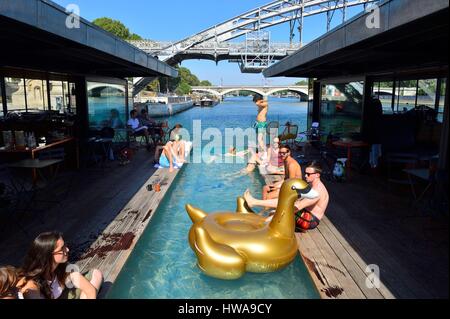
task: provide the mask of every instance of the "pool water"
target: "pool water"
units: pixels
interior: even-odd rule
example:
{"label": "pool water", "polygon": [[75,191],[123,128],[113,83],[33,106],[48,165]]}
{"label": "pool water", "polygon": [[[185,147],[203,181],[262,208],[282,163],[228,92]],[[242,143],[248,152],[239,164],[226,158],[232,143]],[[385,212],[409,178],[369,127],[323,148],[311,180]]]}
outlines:
{"label": "pool water", "polygon": [[[241,279],[230,281],[221,280],[205,276],[196,265],[197,259],[188,242],[188,233],[192,223],[184,208],[186,203],[190,203],[201,208],[207,212],[222,211],[236,211],[236,197],[244,193],[247,188],[255,195],[260,196],[263,182],[258,173],[246,174],[238,174],[245,164],[235,163],[188,164],[182,169],[135,248],[108,295],[109,298],[169,298],[173,299],[206,298],[254,299],[261,298],[320,298],[299,255],[292,264],[277,272],[262,274],[246,273]],[[201,119],[209,127],[217,127],[222,130],[226,127],[247,127],[255,115],[255,108],[250,99],[238,99],[218,105],[212,109],[196,108],[178,115],[170,119],[170,123],[181,123],[187,128],[192,118]],[[301,118],[306,121],[305,105],[294,101],[279,103],[271,101],[274,106],[278,105],[285,120],[299,122]]]}

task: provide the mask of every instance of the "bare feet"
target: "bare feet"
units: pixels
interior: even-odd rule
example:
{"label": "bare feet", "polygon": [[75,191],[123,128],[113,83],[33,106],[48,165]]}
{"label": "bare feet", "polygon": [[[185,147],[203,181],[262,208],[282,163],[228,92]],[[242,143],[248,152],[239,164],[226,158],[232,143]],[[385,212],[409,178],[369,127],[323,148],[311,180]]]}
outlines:
{"label": "bare feet", "polygon": [[174,170],[173,166],[170,166],[169,168],[169,172],[172,173]]}
{"label": "bare feet", "polygon": [[251,195],[249,190],[247,189],[244,194],[243,196],[249,207],[252,208],[254,205],[254,200],[255,200],[253,196]]}

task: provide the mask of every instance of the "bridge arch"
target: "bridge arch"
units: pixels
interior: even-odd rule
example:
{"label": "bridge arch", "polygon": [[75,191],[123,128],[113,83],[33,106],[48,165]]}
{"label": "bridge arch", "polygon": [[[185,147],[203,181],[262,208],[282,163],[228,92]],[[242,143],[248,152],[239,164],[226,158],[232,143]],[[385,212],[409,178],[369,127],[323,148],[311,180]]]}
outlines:
{"label": "bridge arch", "polygon": [[303,89],[291,88],[288,87],[284,88],[279,88],[273,89],[267,92],[266,94],[269,95],[275,94],[275,93],[284,91],[288,91],[293,92],[299,94],[302,99],[308,99],[308,93],[307,89]]}
{"label": "bridge arch", "polygon": [[264,91],[251,88],[248,88],[242,87],[240,88],[234,88],[221,91],[221,93],[220,93],[222,96],[232,92],[247,91],[262,95],[263,96],[267,96],[267,95]]}
{"label": "bridge arch", "polygon": [[222,95],[221,93],[215,90],[211,89],[194,88],[191,90],[194,92],[206,92],[214,95],[218,97],[221,97]]}
{"label": "bridge arch", "polygon": [[93,96],[100,96],[102,91],[107,88],[112,88],[117,90],[121,92],[121,93],[125,93],[125,86],[120,85],[116,84],[111,84],[99,83],[93,82],[95,83],[89,83],[87,89],[89,93]]}

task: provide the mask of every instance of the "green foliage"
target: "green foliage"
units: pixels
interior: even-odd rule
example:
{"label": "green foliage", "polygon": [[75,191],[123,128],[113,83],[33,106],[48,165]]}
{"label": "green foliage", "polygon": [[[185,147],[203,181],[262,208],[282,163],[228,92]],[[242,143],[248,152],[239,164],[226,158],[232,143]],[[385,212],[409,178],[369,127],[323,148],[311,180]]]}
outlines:
{"label": "green foliage", "polygon": [[295,85],[302,86],[306,86],[308,85],[308,81],[306,80],[302,80],[296,83],[295,84]]}
{"label": "green foliage", "polygon": [[130,35],[129,40],[142,40],[142,37],[134,33]]}
{"label": "green foliage", "polygon": [[212,83],[207,80],[204,80],[200,82],[200,86],[212,86]]}
{"label": "green foliage", "polygon": [[177,89],[174,91],[179,95],[185,95],[190,93],[192,89],[190,85],[189,84],[185,82],[181,82]]}
{"label": "green foliage", "polygon": [[93,25],[94,24],[107,31],[125,40],[139,40],[143,39],[138,35],[133,33],[130,33],[129,29],[121,22],[120,21],[105,17],[101,17],[103,18],[98,18],[93,21]]}
{"label": "green foliage", "polygon": [[200,82],[198,78],[193,74],[192,74],[190,70],[184,67],[179,67],[178,72],[179,70],[179,76],[181,80],[181,83],[186,83],[191,86],[199,86],[200,84]]}
{"label": "green foliage", "polygon": [[146,88],[149,91],[155,92],[159,92],[159,90],[160,84],[158,79],[155,79],[155,80],[148,84]]}
{"label": "green foliage", "polygon": [[[175,67],[178,69],[179,75],[177,78],[160,78],[155,81],[159,81],[160,92],[175,92],[180,95],[188,94],[192,91],[192,86],[212,86],[211,82],[204,80],[205,81],[200,81],[197,76],[191,73],[190,69],[183,67]],[[158,85],[152,82],[147,88],[153,91],[158,92]]]}

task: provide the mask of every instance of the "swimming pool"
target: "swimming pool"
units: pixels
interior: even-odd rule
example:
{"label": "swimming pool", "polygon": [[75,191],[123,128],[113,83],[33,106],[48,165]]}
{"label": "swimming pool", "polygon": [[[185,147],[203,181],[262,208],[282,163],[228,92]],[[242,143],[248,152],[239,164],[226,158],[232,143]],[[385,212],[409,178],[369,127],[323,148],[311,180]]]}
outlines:
{"label": "swimming pool", "polygon": [[[246,175],[237,174],[244,164],[198,164],[190,163],[184,167],[156,212],[151,222],[143,234],[108,295],[108,298],[170,298],[174,299],[205,298],[255,299],[260,298],[320,298],[299,255],[292,264],[278,272],[263,274],[248,273],[238,280],[226,281],[205,276],[196,265],[197,259],[188,242],[188,232],[192,224],[184,208],[185,203],[191,203],[209,212],[221,210],[236,211],[236,197],[241,195],[248,187],[253,194],[260,195],[263,181],[257,173]],[[189,128],[189,120],[198,116],[209,125],[222,129],[226,127],[245,127],[248,123],[245,114],[246,106],[238,105],[235,110],[228,112],[226,117],[219,119],[215,116],[208,117],[213,114],[212,110],[196,109],[183,113],[171,119],[171,123],[177,121]],[[287,119],[292,120],[292,114],[286,114]],[[227,115],[237,111],[239,116]],[[251,114],[254,118],[255,110],[253,106]],[[221,107],[228,107],[225,103]]]}

